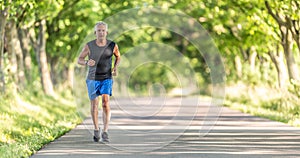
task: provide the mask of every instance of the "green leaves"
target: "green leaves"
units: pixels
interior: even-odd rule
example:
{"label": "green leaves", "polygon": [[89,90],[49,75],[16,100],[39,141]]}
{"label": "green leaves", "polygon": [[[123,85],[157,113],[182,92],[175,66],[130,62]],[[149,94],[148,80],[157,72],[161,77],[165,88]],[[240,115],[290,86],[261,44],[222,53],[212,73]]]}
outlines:
{"label": "green leaves", "polygon": [[[55,71],[52,73],[60,76],[61,72],[66,68],[62,65],[68,65],[76,60],[79,51],[87,35],[93,35],[93,27],[96,22],[107,18],[123,10],[132,8],[155,7],[170,8],[180,10],[197,20],[209,33],[214,39],[217,46],[224,57],[228,61],[232,61],[225,64],[229,71],[234,70],[234,57],[238,55],[247,59],[243,54],[252,47],[256,48],[258,55],[270,62],[266,55],[275,43],[280,43],[280,31],[276,22],[270,15],[266,9],[264,0],[240,0],[236,1],[228,0],[187,0],[179,1],[175,0],[167,1],[141,0],[143,1],[134,0],[130,1],[117,2],[106,0],[97,1],[91,0],[77,0],[73,1],[61,0],[45,0],[41,1],[35,0],[17,0],[13,1],[6,1],[1,2],[1,8],[9,8],[10,18],[17,21],[19,27],[26,28],[36,28],[40,19],[47,19],[47,56]],[[196,51],[191,43],[187,42],[179,36],[167,30],[163,30],[156,28],[145,28],[133,31],[126,32],[116,39],[121,49],[121,53],[124,53],[131,48],[144,42],[162,42],[174,46],[179,50],[187,57],[191,58],[194,68],[209,81],[209,75],[204,75],[206,67],[205,62],[201,57],[196,57]],[[268,1],[273,11],[278,13],[281,16],[286,16],[295,21],[299,21],[300,11],[299,6],[299,2],[295,0],[283,0],[279,1]],[[122,17],[124,21],[131,18]],[[235,75],[233,72],[229,74]],[[108,24],[112,26],[115,24]]]}

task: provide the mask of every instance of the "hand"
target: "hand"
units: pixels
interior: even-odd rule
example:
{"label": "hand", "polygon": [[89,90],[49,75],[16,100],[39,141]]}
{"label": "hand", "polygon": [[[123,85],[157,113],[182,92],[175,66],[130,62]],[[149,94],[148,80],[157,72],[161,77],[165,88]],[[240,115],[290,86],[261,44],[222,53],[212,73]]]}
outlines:
{"label": "hand", "polygon": [[94,66],[95,65],[95,61],[91,59],[89,59],[87,63],[88,66]]}
{"label": "hand", "polygon": [[112,70],[112,74],[113,76],[117,76],[117,68],[115,66]]}

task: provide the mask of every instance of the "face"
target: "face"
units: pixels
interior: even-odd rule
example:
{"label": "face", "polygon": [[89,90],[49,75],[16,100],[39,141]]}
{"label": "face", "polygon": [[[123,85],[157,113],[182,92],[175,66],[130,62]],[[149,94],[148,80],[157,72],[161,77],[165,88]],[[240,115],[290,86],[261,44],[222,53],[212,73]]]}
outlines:
{"label": "face", "polygon": [[96,28],[95,32],[97,39],[101,40],[106,39],[107,34],[107,30],[105,25],[98,25]]}

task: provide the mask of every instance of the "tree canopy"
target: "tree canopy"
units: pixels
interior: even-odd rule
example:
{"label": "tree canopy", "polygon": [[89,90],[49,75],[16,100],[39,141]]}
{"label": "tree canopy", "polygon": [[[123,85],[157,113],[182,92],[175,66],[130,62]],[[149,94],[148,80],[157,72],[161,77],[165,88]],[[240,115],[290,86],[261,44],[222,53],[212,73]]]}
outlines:
{"label": "tree canopy", "polygon": [[[0,47],[1,52],[0,57],[1,91],[5,92],[5,87],[13,83],[17,84],[21,83],[30,84],[32,78],[37,79],[47,94],[51,91],[50,83],[57,87],[62,84],[71,85],[78,54],[87,39],[93,38],[93,26],[98,21],[103,20],[123,11],[135,8],[147,8],[172,9],[186,14],[202,25],[213,39],[222,57],[226,74],[227,82],[232,83],[239,81],[255,85],[260,83],[285,89],[290,84],[294,84],[298,82],[300,40],[299,29],[299,2],[295,0],[273,1],[256,0],[252,1],[246,0],[233,1],[225,0],[188,0],[182,1],[174,0],[168,1],[138,0],[117,2],[105,0],[77,0],[73,1],[61,0],[53,1],[19,0],[9,1],[1,1],[1,26],[0,30],[1,40]],[[114,39],[118,44],[123,55],[129,50],[141,44],[151,42],[163,43],[173,47],[189,60],[199,84],[211,84],[211,73],[204,56],[199,55],[199,51],[192,42],[176,32],[155,27],[141,27],[120,33],[122,34]],[[140,68],[132,76],[131,88],[133,83],[144,85],[151,80],[164,83],[166,87],[172,89],[174,85],[171,77],[165,77],[170,75],[165,66],[149,65]],[[130,17],[119,17],[123,23],[121,27],[126,27],[126,20],[141,20]],[[114,24],[109,23],[109,27],[113,28]],[[157,72],[152,71],[157,66]],[[48,78],[48,81],[42,81]]]}

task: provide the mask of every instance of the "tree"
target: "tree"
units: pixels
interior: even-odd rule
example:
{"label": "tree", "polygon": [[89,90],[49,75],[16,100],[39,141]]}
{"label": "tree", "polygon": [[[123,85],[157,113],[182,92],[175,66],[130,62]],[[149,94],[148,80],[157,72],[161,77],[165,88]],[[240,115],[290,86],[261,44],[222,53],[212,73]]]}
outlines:
{"label": "tree", "polygon": [[[136,0],[117,3],[107,0],[98,1],[88,0],[79,0],[73,1],[59,0],[55,1],[51,0],[40,1],[34,0],[17,0],[13,2],[9,0],[1,3],[1,18],[0,33],[1,37],[0,48],[0,86],[4,88],[4,80],[14,82],[19,85],[24,80],[40,80],[45,93],[49,94],[53,93],[53,85],[65,84],[71,86],[74,66],[74,62],[82,45],[92,38],[93,27],[96,21],[104,20],[125,9],[161,6],[165,8],[177,9],[189,15],[201,23],[214,39],[223,57],[226,67],[227,79],[231,81],[244,81],[251,84],[267,82],[273,84],[273,77],[277,75],[279,86],[285,87],[288,78],[297,79],[298,68],[295,57],[295,48],[299,47],[299,2],[294,0],[285,0],[276,2],[256,0],[251,1],[247,0],[232,1],[226,0],[206,0],[164,1]],[[122,53],[145,42],[162,42],[173,46],[188,58],[201,82],[210,83],[211,75],[208,65],[193,44],[177,33],[152,27],[125,32],[115,40],[119,43]],[[8,67],[16,67],[16,73],[9,74],[3,70]],[[40,70],[39,77],[33,76],[36,70]],[[144,68],[151,70],[151,66]],[[157,73],[163,76],[168,74]],[[128,19],[137,20],[127,17],[123,17]],[[111,23],[109,27],[113,27]],[[289,75],[286,75],[287,70]]]}
{"label": "tree", "polygon": [[5,29],[6,23],[8,16],[9,9],[6,5],[2,4],[5,2],[1,2],[1,6],[0,19],[0,92],[5,92],[5,86],[4,73],[3,69],[4,65],[3,60],[4,51],[4,47],[5,41],[4,43],[5,37]]}
{"label": "tree", "polygon": [[273,10],[268,1],[265,1],[265,5],[268,11],[268,12],[276,21],[280,30],[281,36],[281,43],[284,50],[285,57],[288,69],[289,77],[290,79],[299,80],[300,80],[299,72],[297,64],[296,64],[293,52],[293,38],[298,39],[297,31],[299,28],[298,23],[299,25],[299,15],[295,17],[298,18],[298,19],[292,20],[290,20],[296,16],[292,17],[293,13],[289,12],[292,11],[298,8],[299,11],[299,7],[298,2],[297,2],[293,0],[283,0],[285,1],[273,2],[275,6]]}
{"label": "tree", "polygon": [[[23,55],[21,49],[20,42],[18,37],[17,26],[17,19],[23,16],[24,7],[23,9],[23,3],[25,3],[25,1],[20,0],[13,3],[11,1],[7,1],[3,4],[2,2],[1,7],[2,11],[1,12],[1,25],[1,35],[3,39],[2,41],[1,39],[1,45],[5,45],[6,47],[7,59],[10,63],[6,66],[8,67],[8,71],[7,72],[3,72],[3,65],[4,64],[0,64],[1,80],[2,86],[4,86],[4,82],[5,80],[9,81],[12,85],[19,84],[18,88],[21,88],[24,83],[24,74]],[[1,47],[1,63],[2,63],[4,50],[2,46]],[[7,75],[6,79],[3,79],[5,75]]]}

